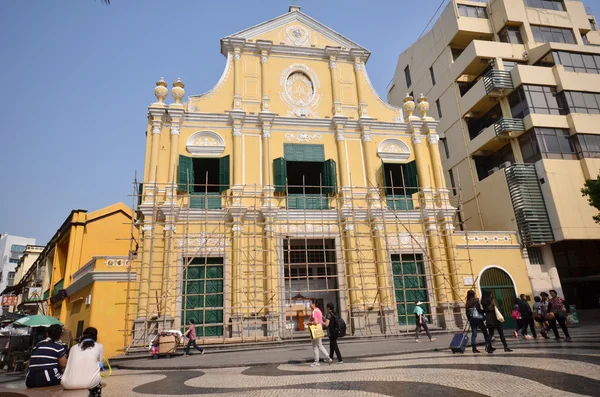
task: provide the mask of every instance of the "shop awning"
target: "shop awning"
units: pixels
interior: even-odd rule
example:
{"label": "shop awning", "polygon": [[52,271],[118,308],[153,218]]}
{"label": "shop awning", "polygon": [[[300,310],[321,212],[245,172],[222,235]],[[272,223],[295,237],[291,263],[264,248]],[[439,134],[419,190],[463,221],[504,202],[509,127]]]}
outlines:
{"label": "shop awning", "polygon": [[17,284],[10,286],[6,287],[5,289],[0,295],[4,295],[8,293],[12,292],[17,295],[21,293],[23,288],[27,285],[26,281],[24,281]]}

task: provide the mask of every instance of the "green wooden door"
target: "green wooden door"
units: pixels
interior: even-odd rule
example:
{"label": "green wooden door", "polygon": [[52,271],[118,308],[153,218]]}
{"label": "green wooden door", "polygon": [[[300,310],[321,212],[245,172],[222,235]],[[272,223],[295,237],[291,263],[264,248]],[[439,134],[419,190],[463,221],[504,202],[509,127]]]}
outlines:
{"label": "green wooden door", "polygon": [[[418,301],[425,302],[429,301],[428,296],[426,280],[423,263],[423,258],[421,254],[405,254],[401,255],[391,255],[395,296],[398,314],[398,323],[402,325],[415,325],[414,309]],[[430,304],[424,303],[421,306],[431,321],[431,315]]]}
{"label": "green wooden door", "polygon": [[514,304],[514,300],[516,296],[514,285],[508,273],[498,268],[489,268],[481,276],[480,286],[482,290],[487,289],[491,291],[493,297],[497,300],[497,305],[505,319],[503,326],[506,328],[516,328],[516,321],[511,317]]}
{"label": "green wooden door", "polygon": [[184,283],[183,288],[184,294],[182,316],[182,324],[184,328],[191,318],[196,324],[196,332],[198,337],[203,336],[223,336],[223,258],[194,258],[190,264],[184,270]]}

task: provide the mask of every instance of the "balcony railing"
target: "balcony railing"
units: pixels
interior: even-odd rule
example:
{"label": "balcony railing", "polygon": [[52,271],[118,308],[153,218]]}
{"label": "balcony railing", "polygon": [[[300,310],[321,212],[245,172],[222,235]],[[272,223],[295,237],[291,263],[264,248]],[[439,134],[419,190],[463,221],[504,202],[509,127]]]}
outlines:
{"label": "balcony railing", "polygon": [[552,228],[543,196],[535,165],[531,164],[513,164],[505,169],[506,177],[512,204],[521,238],[522,244],[526,246],[540,245],[554,241]]}
{"label": "balcony railing", "polygon": [[514,86],[511,74],[509,71],[492,69],[484,75],[484,84],[487,94],[504,94],[506,90],[510,90],[514,89]]}
{"label": "balcony railing", "polygon": [[513,132],[524,132],[525,128],[524,123],[522,119],[502,118],[493,125],[495,130],[496,136],[501,136],[506,135]]}

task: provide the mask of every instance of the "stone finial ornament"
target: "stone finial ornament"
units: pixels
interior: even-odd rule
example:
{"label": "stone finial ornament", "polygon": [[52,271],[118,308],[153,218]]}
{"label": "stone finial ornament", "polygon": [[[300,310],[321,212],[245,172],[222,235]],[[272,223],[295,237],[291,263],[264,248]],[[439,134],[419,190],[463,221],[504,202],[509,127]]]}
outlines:
{"label": "stone finial ornament", "polygon": [[426,97],[422,94],[421,94],[418,100],[418,109],[421,113],[423,119],[427,118],[427,113],[430,107]]}
{"label": "stone finial ornament", "polygon": [[158,103],[163,103],[168,94],[168,86],[163,77],[162,76],[160,80],[156,82],[156,86],[154,90],[154,93],[158,101]]}
{"label": "stone finial ornament", "polygon": [[176,82],[173,83],[172,94],[173,97],[175,101],[175,104],[180,104],[182,99],[183,99],[185,92],[184,88],[185,86],[179,77]]}
{"label": "stone finial ornament", "polygon": [[413,97],[411,96],[407,93],[407,94],[403,101],[404,102],[403,107],[404,110],[407,114],[407,118],[411,118],[415,109],[415,102],[413,101]]}

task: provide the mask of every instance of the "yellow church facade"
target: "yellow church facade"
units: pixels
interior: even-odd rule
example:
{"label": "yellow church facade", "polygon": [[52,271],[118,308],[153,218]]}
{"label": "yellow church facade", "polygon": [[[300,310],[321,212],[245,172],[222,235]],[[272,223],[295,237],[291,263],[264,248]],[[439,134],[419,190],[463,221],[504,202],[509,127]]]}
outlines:
{"label": "yellow church facade", "polygon": [[492,288],[507,315],[511,312],[514,295],[532,293],[522,248],[514,231],[462,232],[456,224],[457,209],[450,204],[439,153],[438,121],[428,116],[428,99],[407,97],[401,109],[383,102],[371,85],[366,68],[369,51],[291,6],[288,13],[222,39],[221,52],[227,58],[223,75],[211,92],[185,97],[185,85],[178,79],[170,89],[174,102],[166,104],[169,88],[162,78],[155,87],[156,102],[149,106],[145,165],[138,206],[140,232],[137,255],[132,270],[138,272],[127,298],[133,346],[143,346],[158,330],[183,328],[190,320],[196,321],[199,336],[205,343],[288,338],[303,334],[310,313],[306,303],[313,298],[321,308],[331,301],[354,335],[390,334],[414,328],[413,308],[421,300],[433,325],[450,329],[463,325],[465,294],[470,289]]}

